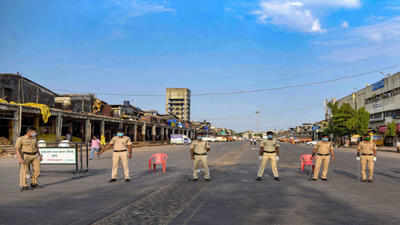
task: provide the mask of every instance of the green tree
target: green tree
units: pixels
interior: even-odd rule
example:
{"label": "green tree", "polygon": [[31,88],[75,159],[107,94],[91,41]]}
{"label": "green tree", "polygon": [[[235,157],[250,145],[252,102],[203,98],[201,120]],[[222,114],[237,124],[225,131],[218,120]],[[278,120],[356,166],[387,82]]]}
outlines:
{"label": "green tree", "polygon": [[397,126],[395,122],[394,121],[392,122],[387,124],[387,128],[385,132],[385,136],[388,137],[393,137],[397,136],[397,131],[396,133],[397,127]]}
{"label": "green tree", "polygon": [[343,104],[339,107],[337,103],[328,103],[328,106],[331,111],[332,116],[330,121],[329,122],[327,131],[332,134],[336,137],[341,137],[345,135],[349,135],[351,133],[355,126],[355,122],[349,120],[354,117],[355,112],[351,105],[347,103]]}
{"label": "green tree", "polygon": [[328,103],[327,107],[328,106],[331,112],[332,116],[331,120],[329,121],[328,128],[324,130],[324,133],[328,133],[333,134],[335,138],[340,137],[347,135],[359,134],[360,135],[366,135],[368,132],[368,127],[370,118],[370,114],[366,111],[364,107],[357,110],[353,109],[350,104],[345,103],[340,106],[336,103]]}

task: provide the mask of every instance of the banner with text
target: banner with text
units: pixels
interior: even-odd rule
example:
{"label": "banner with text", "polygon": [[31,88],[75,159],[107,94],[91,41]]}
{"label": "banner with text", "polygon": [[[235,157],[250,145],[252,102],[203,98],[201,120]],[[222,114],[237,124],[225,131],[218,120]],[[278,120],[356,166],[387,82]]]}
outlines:
{"label": "banner with text", "polygon": [[77,160],[76,155],[76,149],[74,148],[40,148],[40,152],[43,158],[43,159],[40,164],[72,164],[70,165],[76,164]]}

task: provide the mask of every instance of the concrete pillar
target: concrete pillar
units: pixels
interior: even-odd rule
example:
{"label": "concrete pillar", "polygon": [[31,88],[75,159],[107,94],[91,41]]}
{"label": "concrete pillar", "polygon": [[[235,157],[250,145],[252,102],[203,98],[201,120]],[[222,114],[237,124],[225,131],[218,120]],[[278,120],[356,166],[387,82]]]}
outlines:
{"label": "concrete pillar", "polygon": [[142,133],[143,139],[142,137],[143,140],[141,141],[146,141],[146,125],[144,122],[142,129]]}
{"label": "concrete pillar", "polygon": [[161,140],[162,141],[166,140],[165,139],[165,128],[163,127],[162,126],[160,130],[161,134],[160,132]]}
{"label": "concrete pillar", "polygon": [[40,114],[39,116],[35,116],[34,119],[34,123],[33,127],[37,130],[38,133],[40,133],[40,129],[39,131],[40,125]]}
{"label": "concrete pillar", "polygon": [[20,106],[14,113],[14,118],[12,130],[12,143],[15,144],[17,139],[21,134],[22,120],[22,106]]}
{"label": "concrete pillar", "polygon": [[[128,125],[123,128],[124,130],[125,135],[128,136],[129,136],[128,131],[129,125]],[[123,126],[123,125],[122,124],[122,126]]]}
{"label": "concrete pillar", "polygon": [[88,142],[91,140],[92,133],[90,132],[92,131],[91,126],[91,121],[88,119],[86,119],[85,122],[85,141]]}
{"label": "concrete pillar", "polygon": [[175,129],[173,127],[172,131],[172,135],[176,134],[175,133]]}
{"label": "concrete pillar", "polygon": [[157,131],[156,125],[153,125],[152,128],[152,141],[156,141],[156,137],[157,133],[156,131]]}
{"label": "concrete pillar", "polygon": [[136,122],[134,125],[134,134],[133,141],[136,142],[137,142],[137,134],[138,130],[137,127],[138,129]]}
{"label": "concrete pillar", "polygon": [[165,138],[168,142],[169,140],[169,128],[166,128],[165,133]]}
{"label": "concrete pillar", "polygon": [[100,127],[100,136],[105,136],[105,121],[103,120],[101,120]]}
{"label": "concrete pillar", "polygon": [[62,114],[58,114],[56,120],[56,140],[59,141],[61,140],[62,133],[63,123],[63,119]]}

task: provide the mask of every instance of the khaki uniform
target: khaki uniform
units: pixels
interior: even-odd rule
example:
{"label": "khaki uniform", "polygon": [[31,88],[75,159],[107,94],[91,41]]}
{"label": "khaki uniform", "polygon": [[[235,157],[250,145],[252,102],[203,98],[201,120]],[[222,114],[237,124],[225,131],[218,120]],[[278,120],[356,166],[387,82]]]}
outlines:
{"label": "khaki uniform", "polygon": [[327,142],[321,141],[316,146],[317,151],[316,154],[317,154],[316,159],[314,172],[313,179],[318,179],[321,167],[321,165],[323,165],[323,169],[321,178],[323,179],[327,179],[328,169],[329,171],[329,165],[331,157],[330,153],[333,148],[333,146],[331,142]]}
{"label": "khaki uniform", "polygon": [[113,145],[113,155],[112,162],[113,160],[112,171],[112,179],[116,179],[118,175],[119,160],[120,161],[121,159],[122,166],[124,171],[124,175],[125,179],[130,179],[129,169],[128,162],[128,146],[132,145],[132,143],[129,137],[125,136],[121,137],[116,136],[111,140],[110,144]]}
{"label": "khaki uniform", "polygon": [[207,151],[210,147],[208,142],[200,141],[193,141],[193,142],[190,148],[192,149],[194,154],[193,171],[193,177],[194,179],[198,179],[198,172],[199,164],[201,163],[205,171],[204,179],[210,179],[210,174],[208,164],[208,160]]}
{"label": "khaki uniform", "polygon": [[266,140],[262,142],[260,147],[263,147],[264,149],[258,173],[257,177],[263,177],[264,171],[266,167],[269,160],[271,161],[271,166],[273,174],[275,178],[279,177],[277,166],[277,161],[276,156],[277,158],[276,148],[280,146],[276,139],[272,139],[274,140]]}
{"label": "khaki uniform", "polygon": [[373,180],[374,172],[374,163],[375,165],[374,158],[374,149],[376,152],[376,147],[375,143],[367,142],[361,142],[358,147],[360,151],[360,156],[361,170],[362,180],[366,180],[367,178],[366,169],[368,165],[369,173],[368,180]]}
{"label": "khaki uniform", "polygon": [[17,151],[20,151],[22,159],[23,159],[24,163],[20,164],[20,168],[19,177],[20,187],[27,187],[26,174],[27,176],[28,170],[32,165],[33,172],[32,177],[32,184],[38,184],[38,178],[40,174],[40,157],[37,146],[37,142],[36,138],[31,138],[27,136],[22,136],[17,139],[16,143],[16,147]]}

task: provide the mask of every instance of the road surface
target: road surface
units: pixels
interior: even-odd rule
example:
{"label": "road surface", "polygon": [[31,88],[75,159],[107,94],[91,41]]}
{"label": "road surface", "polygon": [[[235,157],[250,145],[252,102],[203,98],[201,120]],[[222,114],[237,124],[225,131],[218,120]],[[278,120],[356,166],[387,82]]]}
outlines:
{"label": "road surface", "polygon": [[[281,145],[280,175],[281,182],[273,181],[270,167],[266,170],[264,182],[255,182],[259,162],[256,149],[246,143],[212,143],[212,151],[209,155],[212,181],[206,182],[202,180],[196,183],[191,182],[191,163],[188,146],[163,146],[142,148],[135,153],[131,162],[132,182],[126,183],[121,180],[115,184],[109,184],[111,161],[111,153],[106,153],[101,160],[90,161],[90,172],[76,180],[71,173],[71,166],[43,166],[40,181],[42,188],[34,191],[19,193],[18,188],[18,168],[14,159],[0,159],[0,224],[36,224],[40,225],[51,224],[87,224],[106,225],[110,224],[177,225],[210,225],[275,224],[279,225],[292,224],[304,225],[309,224],[352,224],[356,225],[371,224],[400,224],[400,153],[379,153],[376,169],[375,183],[369,184],[359,182],[359,167],[354,152],[337,151],[336,161],[331,165],[328,182],[311,182],[307,173],[299,173],[299,156],[304,153],[310,153],[311,148],[306,146],[285,144]],[[158,172],[154,173],[147,170],[147,161],[151,154],[165,151],[169,156],[167,174]]]}

